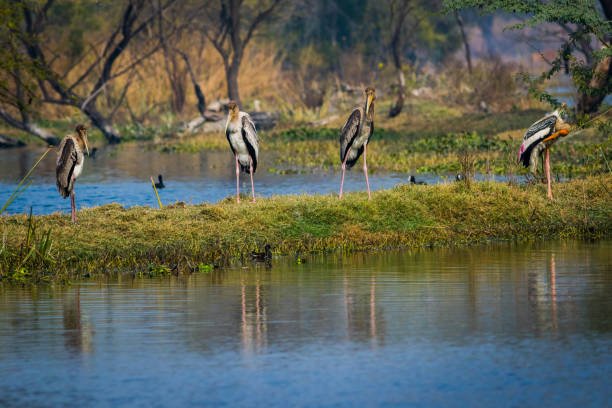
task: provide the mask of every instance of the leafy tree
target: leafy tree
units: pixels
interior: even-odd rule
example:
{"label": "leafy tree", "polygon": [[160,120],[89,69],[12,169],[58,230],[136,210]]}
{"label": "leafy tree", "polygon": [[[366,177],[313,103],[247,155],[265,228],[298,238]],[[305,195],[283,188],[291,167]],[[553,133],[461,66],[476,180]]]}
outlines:
{"label": "leafy tree", "polygon": [[11,126],[39,137],[51,144],[55,144],[59,140],[36,124],[36,120],[33,116],[33,103],[36,99],[36,83],[44,78],[44,70],[32,61],[22,47],[20,26],[22,21],[21,11],[11,0],[1,0],[0,5],[0,119]]}
{"label": "leafy tree", "polygon": [[[285,59],[285,66],[295,71],[303,70],[302,78],[306,89],[310,80],[316,84],[331,75],[337,75],[339,79],[353,85],[371,79],[376,66],[389,63],[393,68],[396,80],[392,90],[398,97],[390,112],[391,116],[398,115],[402,108],[405,96],[405,71],[427,61],[439,62],[455,52],[460,43],[455,35],[457,31],[455,20],[439,13],[442,0],[297,0],[292,3],[294,7],[287,19],[283,20],[280,30],[284,34],[276,38]],[[363,61],[365,70],[359,75],[356,68]],[[347,66],[354,61],[355,67]]]}
{"label": "leafy tree", "polygon": [[567,68],[579,93],[576,109],[581,113],[591,113],[597,111],[606,95],[612,91],[611,71],[612,67],[612,52],[610,45],[612,30],[612,3],[608,0],[603,0],[599,3],[594,0],[553,0],[549,1],[539,0],[443,0],[446,11],[455,11],[467,8],[476,8],[485,13],[492,13],[500,10],[526,17],[525,21],[510,28],[517,29],[537,26],[548,23],[557,24],[565,34],[565,38],[558,50],[557,57],[553,60],[549,69],[534,80],[525,75],[523,76],[530,82],[532,94],[554,105],[560,104],[552,96],[538,90],[537,84],[549,79],[563,68]]}

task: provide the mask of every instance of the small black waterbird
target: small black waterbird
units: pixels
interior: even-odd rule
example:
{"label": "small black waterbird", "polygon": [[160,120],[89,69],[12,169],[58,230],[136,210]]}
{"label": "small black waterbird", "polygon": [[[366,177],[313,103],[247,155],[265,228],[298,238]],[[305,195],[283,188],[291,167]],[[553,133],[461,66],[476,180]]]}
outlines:
{"label": "small black waterbird", "polygon": [[414,175],[410,175],[409,178],[409,183],[415,185],[426,185],[428,184],[424,181],[418,181],[416,180]]}
{"label": "small black waterbird", "polygon": [[157,189],[161,189],[165,188],[165,184],[164,184],[162,175],[160,174],[159,173],[158,178],[159,181],[155,183],[155,186]]}
{"label": "small black waterbird", "polygon": [[257,252],[255,251],[251,252],[251,258],[255,261],[268,261],[272,259],[272,255],[271,248],[270,244],[266,244],[264,248],[264,252]]}

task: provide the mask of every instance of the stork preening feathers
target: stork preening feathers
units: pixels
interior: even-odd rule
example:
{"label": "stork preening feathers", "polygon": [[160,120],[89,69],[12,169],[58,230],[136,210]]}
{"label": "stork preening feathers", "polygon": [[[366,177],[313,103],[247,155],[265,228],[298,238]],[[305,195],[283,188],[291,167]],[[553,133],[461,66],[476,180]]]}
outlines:
{"label": "stork preening feathers", "polygon": [[374,130],[374,101],[376,97],[374,88],[369,87],[364,90],[366,98],[364,107],[356,107],[352,112],[342,129],[340,137],[340,157],[342,165],[342,175],[339,198],[342,198],[343,192],[343,186],[346,168],[352,168],[363,152],[363,170],[365,175],[368,194],[369,199],[371,196],[367,168],[367,145]]}
{"label": "stork preening feathers", "polygon": [[539,157],[544,152],[544,162],[547,184],[547,198],[553,199],[551,184],[550,163],[550,155],[549,148],[559,139],[569,134],[571,126],[565,122],[562,116],[565,116],[567,107],[564,104],[562,107],[547,115],[537,121],[528,128],[523,137],[523,142],[520,147],[518,155],[519,160],[526,168],[531,167],[532,173],[536,173]]}
{"label": "stork preening feathers", "polygon": [[228,116],[225,133],[230,146],[235,158],[236,170],[236,194],[237,202],[240,203],[239,186],[239,175],[241,170],[250,175],[252,191],[252,201],[255,202],[255,197],[253,175],[257,169],[259,145],[259,141],[255,126],[248,113],[240,111],[235,101],[228,104]]}
{"label": "stork preening feathers", "polygon": [[83,150],[89,151],[87,141],[87,129],[82,125],[77,125],[75,131],[75,135],[69,135],[65,137],[59,145],[56,166],[56,182],[60,195],[64,198],[71,197],[71,217],[73,222],[77,223],[74,185],[76,180],[82,172],[84,161],[84,155]]}

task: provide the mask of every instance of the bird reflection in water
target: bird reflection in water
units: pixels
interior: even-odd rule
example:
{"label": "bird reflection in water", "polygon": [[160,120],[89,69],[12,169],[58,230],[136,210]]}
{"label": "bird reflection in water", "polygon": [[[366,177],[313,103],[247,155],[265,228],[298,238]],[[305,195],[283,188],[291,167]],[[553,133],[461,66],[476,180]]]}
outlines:
{"label": "bird reflection in water", "polygon": [[529,304],[538,325],[548,327],[555,331],[557,330],[558,318],[558,312],[557,279],[555,253],[552,253],[547,256],[547,267],[531,271],[528,275],[528,284],[527,288]]}
{"label": "bird reflection in water", "polygon": [[[369,339],[373,347],[377,347],[382,339],[384,323],[380,316],[380,312],[377,308],[376,297],[376,278],[373,274],[366,284],[368,288],[359,287],[362,280],[351,279],[345,274],[343,282],[344,290],[344,302],[346,314],[347,328],[347,334],[349,338],[363,341]],[[353,282],[358,287],[351,287],[349,281]]]}
{"label": "bird reflection in water", "polygon": [[552,325],[555,330],[557,329],[557,301],[556,278],[556,269],[555,254],[551,252],[550,257],[550,264],[549,268],[550,272],[550,283],[551,303]]}
{"label": "bird reflection in water", "polygon": [[256,278],[255,285],[247,285],[242,277],[241,282],[241,331],[242,349],[245,354],[250,354],[262,351],[267,347],[267,308],[264,296],[264,289],[259,278]]}
{"label": "bird reflection in water", "polygon": [[93,341],[93,331],[87,321],[82,315],[80,299],[80,288],[75,288],[74,290],[67,293],[63,304],[63,320],[65,343],[66,349],[71,352],[78,353],[88,353],[92,351]]}
{"label": "bird reflection in water", "polygon": [[370,336],[374,345],[376,345],[378,337],[377,334],[377,330],[376,307],[376,280],[372,275],[370,285],[370,300],[369,304],[370,308]]}

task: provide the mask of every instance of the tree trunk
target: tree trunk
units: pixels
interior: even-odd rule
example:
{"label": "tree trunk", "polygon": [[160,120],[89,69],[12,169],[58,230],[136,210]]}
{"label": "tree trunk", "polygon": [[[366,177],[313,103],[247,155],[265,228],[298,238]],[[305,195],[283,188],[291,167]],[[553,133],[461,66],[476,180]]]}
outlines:
{"label": "tree trunk", "polygon": [[607,20],[611,20],[612,18],[612,0],[600,0],[601,5]]}
{"label": "tree trunk", "polygon": [[109,121],[99,112],[93,104],[92,102],[86,106],[83,111],[91,121],[93,125],[99,129],[103,134],[109,144],[116,144],[121,142],[121,137],[117,131],[113,127]]}
{"label": "tree trunk", "polygon": [[595,66],[591,80],[589,83],[589,93],[581,93],[578,100],[577,107],[578,112],[585,113],[593,113],[597,111],[606,96],[607,92],[606,88],[609,87],[612,67],[612,57],[608,56],[599,61],[599,63]]}
{"label": "tree trunk", "polygon": [[395,104],[390,108],[389,115],[390,118],[397,116],[400,114],[403,108],[405,96],[405,79],[402,68],[401,53],[400,49],[401,33],[403,19],[400,19],[396,28],[395,28],[391,43],[391,47],[393,62],[397,73],[398,81],[397,98]]}
{"label": "tree trunk", "polygon": [[204,94],[199,84],[198,84],[196,76],[189,59],[188,55],[184,52],[178,49],[177,51],[182,57],[184,61],[191,79],[192,84],[197,100],[197,105],[198,111],[204,119],[206,107],[206,102]]}
{"label": "tree trunk", "polygon": [[204,94],[199,84],[194,80],[192,82],[194,89],[194,91],[198,101],[197,106],[198,110],[202,117],[205,115],[206,103]]}
{"label": "tree trunk", "polygon": [[228,90],[228,97],[237,103],[239,107],[243,107],[242,106],[239,94],[238,81],[239,62],[234,61],[226,70],[226,75]]}
{"label": "tree trunk", "polygon": [[25,126],[25,130],[29,133],[34,135],[40,138],[50,145],[56,145],[59,143],[59,139],[46,130],[33,123],[26,123]]}
{"label": "tree trunk", "polygon": [[465,56],[469,74],[472,75],[472,67],[471,52],[466,32],[465,31],[463,20],[458,11],[455,11],[455,17],[458,25],[460,29],[461,35],[465,50]]}
{"label": "tree trunk", "polygon": [[398,84],[398,93],[397,98],[395,104],[391,108],[389,112],[389,117],[392,118],[399,115],[403,109],[405,97],[405,77],[400,63],[400,68],[397,68]]}
{"label": "tree trunk", "polygon": [[8,112],[3,110],[0,106],[0,119],[6,123],[10,126],[15,128],[26,132],[38,137],[43,140],[47,143],[51,145],[57,145],[59,142],[59,140],[49,132],[33,123],[29,120],[27,115],[22,115],[22,120],[18,120]]}
{"label": "tree trunk", "polygon": [[170,53],[167,49],[167,47],[164,47],[164,53],[165,67],[170,89],[171,89],[170,102],[173,112],[178,114],[182,113],[185,103],[186,98],[185,89],[185,72],[182,72],[177,61],[174,53]]}
{"label": "tree trunk", "polygon": [[22,140],[14,139],[5,135],[0,134],[0,148],[8,148],[25,146],[25,144]]}

